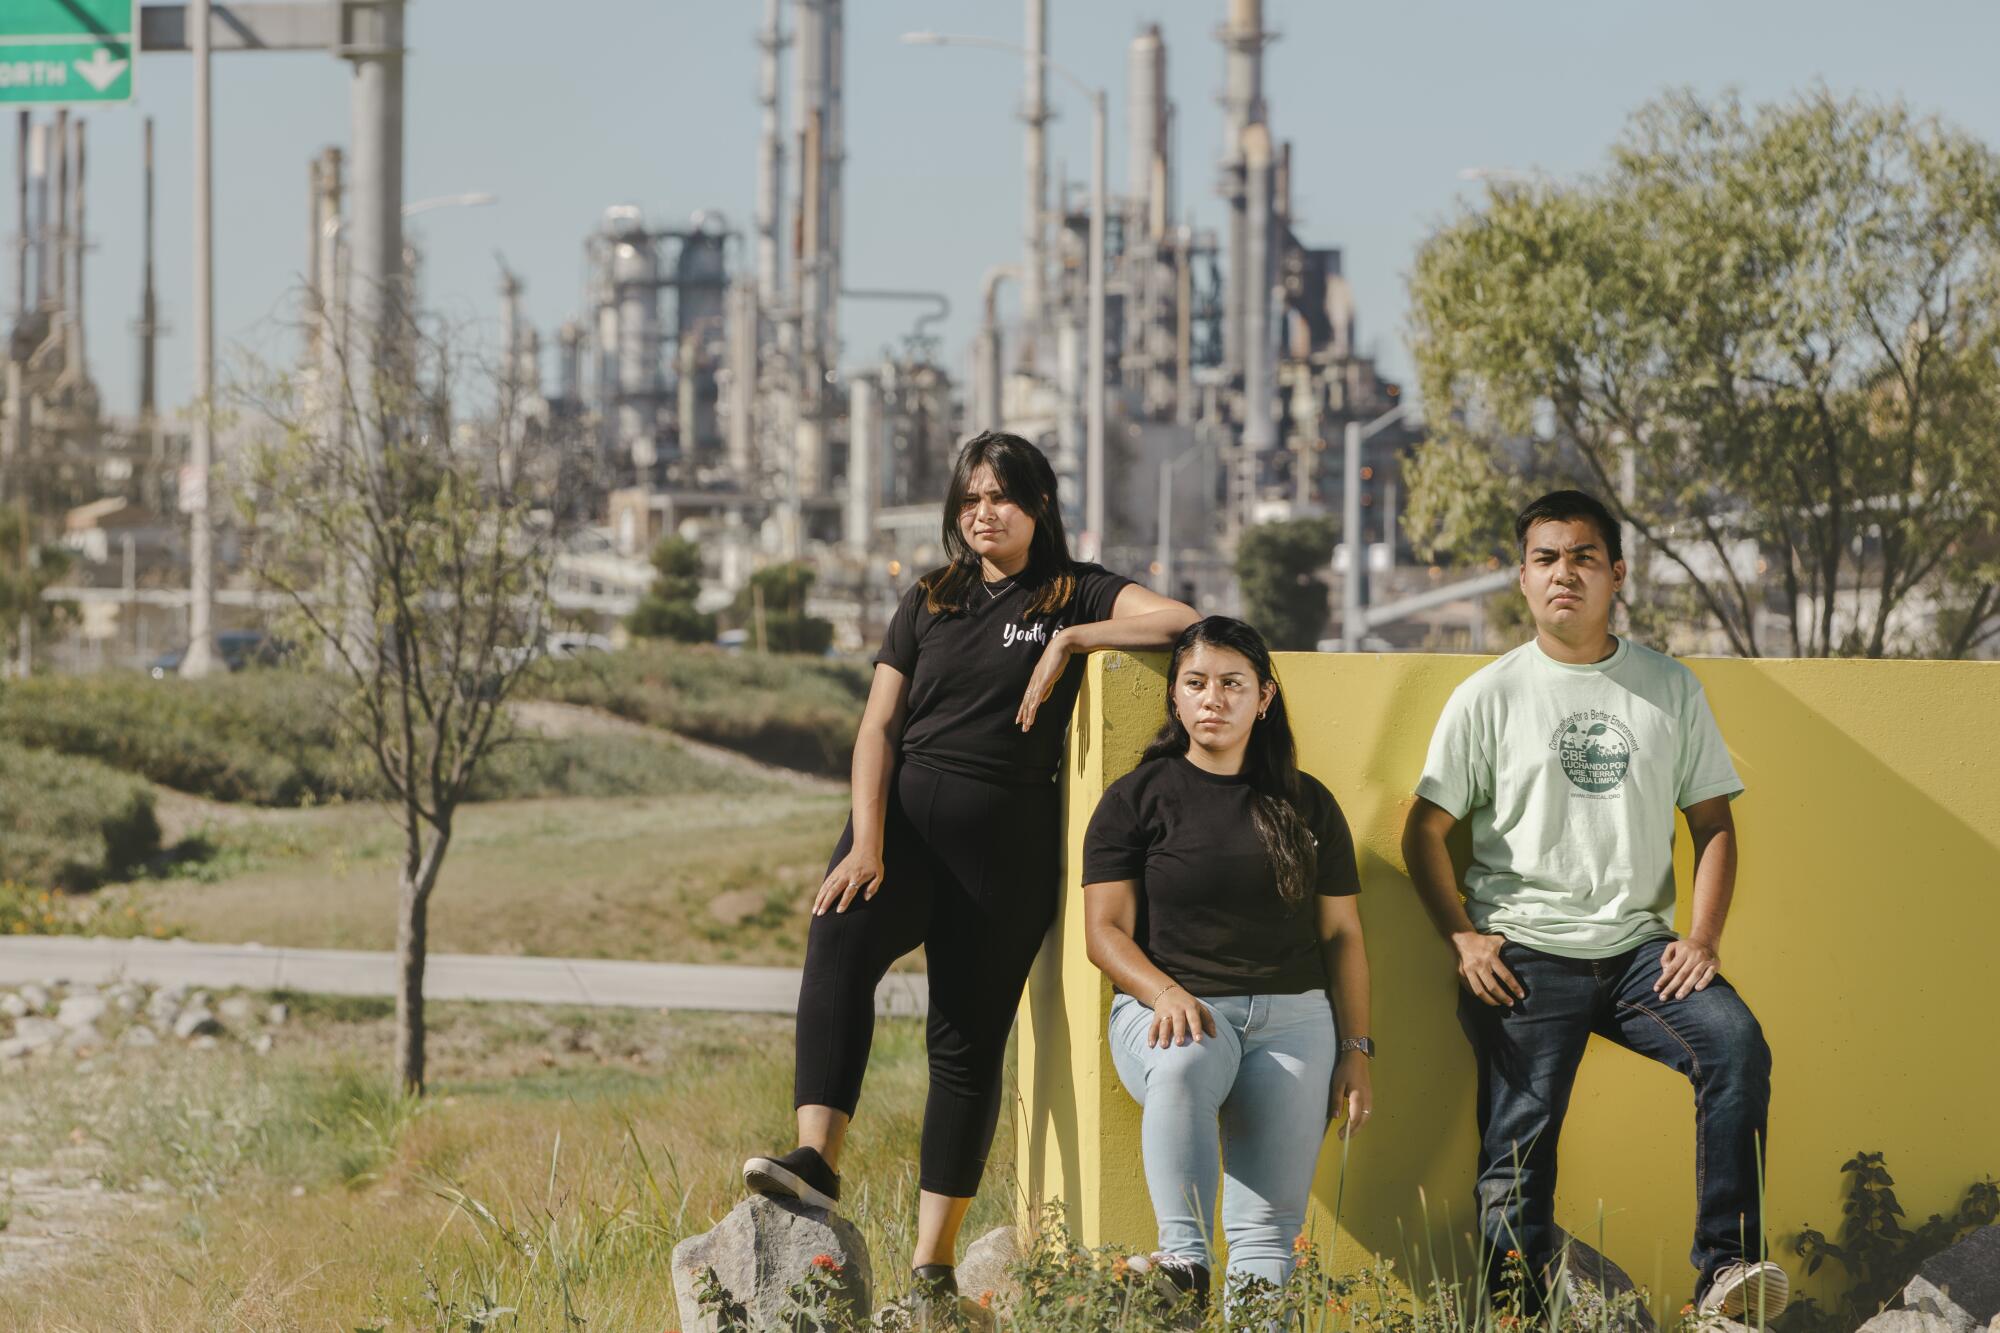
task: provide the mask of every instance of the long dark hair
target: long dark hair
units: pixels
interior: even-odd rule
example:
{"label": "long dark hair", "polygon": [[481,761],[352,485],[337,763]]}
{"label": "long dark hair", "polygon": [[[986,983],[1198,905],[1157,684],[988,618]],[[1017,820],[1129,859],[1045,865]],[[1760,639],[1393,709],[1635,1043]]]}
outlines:
{"label": "long dark hair", "polygon": [[963,610],[981,578],[980,557],[969,548],[959,528],[959,518],[974,473],[983,465],[990,467],[1006,499],[1020,507],[1035,524],[1026,566],[1021,573],[1024,588],[1035,590],[1027,613],[1040,614],[1062,609],[1074,594],[1077,584],[1057,501],[1057,479],[1046,457],[1033,443],[1015,434],[987,430],[971,438],[960,450],[945,498],[942,519],[942,543],[950,563],[920,578],[928,610],[934,614]]}
{"label": "long dark hair", "polygon": [[[1317,874],[1317,843],[1300,814],[1301,782],[1284,693],[1279,689],[1262,719],[1253,721],[1244,760],[1243,776],[1253,791],[1252,814],[1254,828],[1273,869],[1279,893],[1287,903],[1301,902]],[[1251,663],[1260,687],[1276,681],[1270,651],[1258,630],[1240,619],[1212,615],[1189,626],[1175,642],[1169,664],[1167,716],[1159,732],[1144,753],[1141,762],[1187,754],[1191,741],[1174,702],[1181,661],[1194,647],[1204,644],[1239,654]]]}

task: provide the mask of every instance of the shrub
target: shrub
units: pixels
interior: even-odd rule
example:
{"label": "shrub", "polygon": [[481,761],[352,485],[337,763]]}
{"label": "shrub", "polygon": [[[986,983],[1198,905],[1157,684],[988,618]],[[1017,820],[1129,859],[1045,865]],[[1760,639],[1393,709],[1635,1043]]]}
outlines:
{"label": "shrub", "polygon": [[528,695],[600,708],[626,718],[734,749],[771,763],[811,772],[844,775],[872,673],[867,667],[847,662],[644,643],[613,653],[594,654],[542,663],[525,686]]}
{"label": "shrub", "polygon": [[343,758],[323,679],[312,673],[288,670],[256,670],[195,680],[153,680],[142,675],[115,673],[86,677],[46,677],[20,682],[0,691],[0,733],[22,744],[91,758],[169,787],[218,800],[284,807],[373,793],[373,777]]}
{"label": "shrub", "polygon": [[34,886],[86,889],[126,874],[159,854],[161,832],[155,816],[152,792],[146,783],[93,761],[28,749],[0,740],[0,880],[21,881]]}

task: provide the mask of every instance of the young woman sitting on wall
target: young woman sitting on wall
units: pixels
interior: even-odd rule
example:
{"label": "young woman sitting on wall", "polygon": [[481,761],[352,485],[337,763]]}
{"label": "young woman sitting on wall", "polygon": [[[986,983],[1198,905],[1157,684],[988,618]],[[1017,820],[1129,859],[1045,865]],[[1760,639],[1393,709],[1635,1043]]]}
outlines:
{"label": "young woman sitting on wall", "polygon": [[1356,895],[1360,884],[1346,820],[1325,786],[1298,770],[1285,704],[1262,636],[1241,620],[1216,616],[1191,625],[1176,642],[1170,663],[1167,718],[1137,768],[1107,789],[1088,827],[1083,868],[1088,955],[1116,986],[1108,1033],[1119,1077],[1141,1106],[1144,1168],[1159,1231],[1159,1250],[1146,1261],[1168,1297],[1206,1308],[1213,1257],[1208,1241],[1218,1170],[1223,1174],[1222,1219],[1232,1288],[1248,1276],[1281,1285],[1290,1272],[1318,1154],[1330,1120],[1344,1113],[1349,1134],[1371,1117],[1369,975]]}

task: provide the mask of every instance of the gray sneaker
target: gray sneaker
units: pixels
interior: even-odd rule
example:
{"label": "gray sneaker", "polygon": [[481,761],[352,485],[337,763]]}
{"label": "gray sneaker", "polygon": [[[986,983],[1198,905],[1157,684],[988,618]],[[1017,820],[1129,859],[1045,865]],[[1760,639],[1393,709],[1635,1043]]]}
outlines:
{"label": "gray sneaker", "polygon": [[1790,1301],[1789,1277],[1777,1264],[1767,1261],[1752,1263],[1738,1261],[1724,1266],[1697,1303],[1701,1314],[1718,1314],[1730,1320],[1749,1320],[1759,1324],[1767,1324],[1782,1314]]}

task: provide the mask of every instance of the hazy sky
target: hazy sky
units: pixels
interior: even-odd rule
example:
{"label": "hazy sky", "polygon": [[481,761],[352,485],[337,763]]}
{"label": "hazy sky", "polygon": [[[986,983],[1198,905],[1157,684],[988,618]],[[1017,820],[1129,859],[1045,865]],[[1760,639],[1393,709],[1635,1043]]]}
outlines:
{"label": "hazy sky", "polygon": [[[1267,0],[1267,24],[1282,34],[1267,54],[1266,91],[1274,134],[1294,142],[1294,202],[1306,242],[1344,248],[1363,336],[1396,375],[1409,370],[1402,329],[1406,274],[1422,237],[1478,189],[1457,176],[1469,164],[1574,172],[1596,168],[1633,107],[1672,84],[1769,101],[1822,81],[1835,91],[1902,97],[2000,145],[2000,6],[1985,0],[1729,0],[1459,0],[1360,4]],[[758,0],[414,0],[409,9],[407,200],[475,190],[500,196],[494,207],[430,212],[412,224],[426,251],[425,300],[462,318],[497,322],[498,251],[525,277],[527,312],[546,337],[581,301],[581,242],[609,204],[636,203],[662,225],[710,208],[750,231],[756,178]],[[962,374],[985,269],[1018,258],[1021,223],[1020,61],[999,52],[903,46],[899,33],[922,28],[1022,39],[1022,6],[1007,0],[847,0],[847,285],[941,289],[954,304],[943,355]],[[215,57],[219,344],[283,351],[288,303],[305,258],[307,160],[321,145],[348,141],[348,67],[327,55],[231,54]],[[191,377],[190,64],[184,55],[141,56],[135,104],[90,112],[88,318],[92,368],[112,409],[129,410],[136,398],[141,116],[157,117],[159,237],[162,404],[183,402]],[[1162,24],[1179,118],[1179,206],[1209,227],[1222,220],[1213,188],[1220,122],[1222,0],[1050,0],[1052,58],[1110,89],[1111,188],[1123,185],[1125,47],[1143,22]],[[1051,163],[1081,183],[1089,172],[1088,105],[1055,79]],[[848,303],[842,318],[850,367],[903,337],[915,308]],[[0,142],[9,182],[15,139],[10,125]]]}

